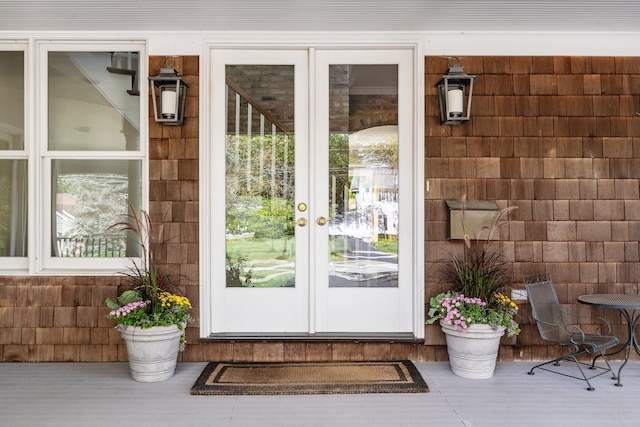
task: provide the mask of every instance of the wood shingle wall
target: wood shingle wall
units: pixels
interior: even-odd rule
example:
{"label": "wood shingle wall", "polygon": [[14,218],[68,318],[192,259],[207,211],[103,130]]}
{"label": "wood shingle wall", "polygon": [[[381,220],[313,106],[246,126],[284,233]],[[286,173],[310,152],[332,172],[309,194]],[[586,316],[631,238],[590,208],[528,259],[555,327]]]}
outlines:
{"label": "wood shingle wall", "polygon": [[[501,244],[514,265],[514,287],[521,288],[521,275],[545,271],[551,272],[563,305],[582,314],[600,314],[614,322],[617,336],[625,337],[625,327],[618,314],[577,305],[576,296],[592,292],[639,292],[640,250],[640,58],[550,57],[462,57],[465,72],[476,75],[471,122],[456,127],[440,126],[435,84],[447,69],[447,59],[428,56],[425,60],[425,174],[429,190],[425,195],[425,294],[427,299],[446,288],[436,278],[437,260],[460,249],[460,243],[447,241],[447,211],[445,200],[466,196],[470,200],[495,200],[501,207],[515,206]],[[0,276],[0,361],[105,361],[126,360],[126,351],[112,320],[105,319],[104,298],[117,296],[120,284],[118,277],[54,277]],[[153,247],[166,268],[184,278],[179,285],[194,304],[193,315],[199,320],[199,189],[199,88],[199,57],[178,57],[175,66],[189,84],[185,126],[160,126],[150,119],[150,214],[161,235]],[[446,360],[444,337],[437,326],[426,326],[426,344],[339,342],[200,342],[197,322],[187,327],[188,345],[180,359],[195,361],[218,360],[369,360],[381,359]],[[528,305],[522,304],[522,335],[504,340],[500,355],[503,360],[535,360],[559,353],[559,348],[544,345],[528,317]],[[150,57],[150,75],[158,73],[163,57]]]}
{"label": "wood shingle wall", "polygon": [[[448,59],[428,56],[425,61],[426,76],[425,175],[431,190],[425,194],[427,298],[446,288],[438,282],[436,261],[461,250],[461,242],[447,242],[447,199],[495,200],[502,208],[515,205],[502,246],[507,257],[513,261],[514,287],[522,289],[521,276],[540,272],[551,272],[562,303],[569,309],[586,315],[599,313],[616,324],[615,333],[621,337],[627,336],[618,312],[591,309],[576,302],[577,296],[586,293],[637,293],[640,269],[638,243],[640,230],[640,58],[562,57],[462,57],[465,73],[476,74],[470,122],[457,127],[439,126],[437,96],[434,85],[447,69]],[[557,351],[541,344],[537,330],[530,320],[528,305],[523,303],[520,321],[524,327],[520,337],[502,341],[501,356],[506,359],[539,359]],[[438,327],[427,327],[427,342],[436,342],[440,334]]]}

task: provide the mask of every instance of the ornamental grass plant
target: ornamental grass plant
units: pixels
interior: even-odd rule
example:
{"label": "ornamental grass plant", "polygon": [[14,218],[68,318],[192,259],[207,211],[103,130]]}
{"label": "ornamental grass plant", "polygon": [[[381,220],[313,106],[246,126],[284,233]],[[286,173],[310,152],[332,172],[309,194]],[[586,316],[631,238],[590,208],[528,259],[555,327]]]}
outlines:
{"label": "ornamental grass plant", "polygon": [[[464,332],[472,323],[487,324],[495,328],[504,327],[508,336],[519,335],[520,329],[514,318],[519,308],[510,298],[503,293],[511,284],[510,263],[501,252],[497,243],[493,239],[497,229],[506,223],[505,219],[509,212],[517,207],[510,207],[501,210],[491,225],[482,227],[476,235],[486,230],[488,237],[481,239],[471,239],[467,233],[464,234],[464,245],[462,255],[450,254],[449,258],[441,260],[439,271],[441,280],[452,286],[451,290],[431,298],[427,323],[431,324],[439,320]],[[463,201],[463,217],[464,215],[464,199]]]}
{"label": "ornamental grass plant", "polygon": [[175,325],[183,332],[180,342],[180,350],[183,350],[186,343],[185,330],[186,325],[191,318],[189,312],[191,305],[187,297],[177,294],[170,275],[162,273],[155,259],[150,243],[150,237],[153,233],[152,224],[148,213],[143,210],[138,214],[131,206],[126,221],[117,223],[110,227],[127,232],[131,232],[140,244],[140,261],[131,258],[131,267],[123,273],[126,277],[126,283],[131,288],[124,291],[118,296],[117,301],[107,298],[105,304],[112,310],[107,314],[107,318],[114,318],[118,323],[116,327],[121,330],[128,326],[139,327],[145,329],[157,326],[168,326]]}

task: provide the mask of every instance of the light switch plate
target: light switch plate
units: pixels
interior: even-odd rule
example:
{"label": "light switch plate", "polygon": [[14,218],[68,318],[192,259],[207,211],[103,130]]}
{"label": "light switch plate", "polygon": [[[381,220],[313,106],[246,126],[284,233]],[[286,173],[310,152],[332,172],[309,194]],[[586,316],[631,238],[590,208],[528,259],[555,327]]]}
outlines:
{"label": "light switch plate", "polygon": [[527,294],[526,290],[512,290],[511,293],[511,299],[515,301],[516,300],[527,300]]}

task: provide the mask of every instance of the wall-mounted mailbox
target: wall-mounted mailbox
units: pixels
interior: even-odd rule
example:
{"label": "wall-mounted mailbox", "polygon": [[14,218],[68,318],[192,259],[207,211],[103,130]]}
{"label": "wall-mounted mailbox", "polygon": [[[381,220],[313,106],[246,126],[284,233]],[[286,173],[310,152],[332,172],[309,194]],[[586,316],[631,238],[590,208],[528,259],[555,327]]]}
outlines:
{"label": "wall-mounted mailbox", "polygon": [[491,239],[495,240],[499,239],[499,227],[491,230],[501,210],[495,201],[465,201],[463,211],[463,202],[456,200],[448,200],[446,203],[449,210],[449,239],[463,239],[466,233],[470,239],[487,239],[490,229],[492,233]]}

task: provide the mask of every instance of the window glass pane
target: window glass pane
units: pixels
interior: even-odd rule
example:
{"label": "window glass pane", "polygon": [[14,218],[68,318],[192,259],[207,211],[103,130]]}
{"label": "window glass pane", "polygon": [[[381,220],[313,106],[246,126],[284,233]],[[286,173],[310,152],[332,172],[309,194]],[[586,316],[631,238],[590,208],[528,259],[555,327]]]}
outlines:
{"label": "window glass pane", "polygon": [[12,51],[10,52],[0,52],[0,150],[22,150],[24,146],[24,55],[22,51]]}
{"label": "window glass pane", "polygon": [[138,52],[50,52],[48,66],[48,90],[49,146],[49,150],[84,151],[113,151],[138,150],[140,146],[140,98],[137,90]]}
{"label": "window glass pane", "polygon": [[141,162],[132,160],[52,160],[52,186],[53,214],[51,219],[53,238],[52,257],[112,257],[139,256],[139,243],[133,240],[127,242],[127,236],[117,228],[109,229],[112,225],[125,219],[129,203],[138,211],[141,206]]}
{"label": "window glass pane", "polygon": [[27,257],[27,160],[0,160],[0,257]]}

